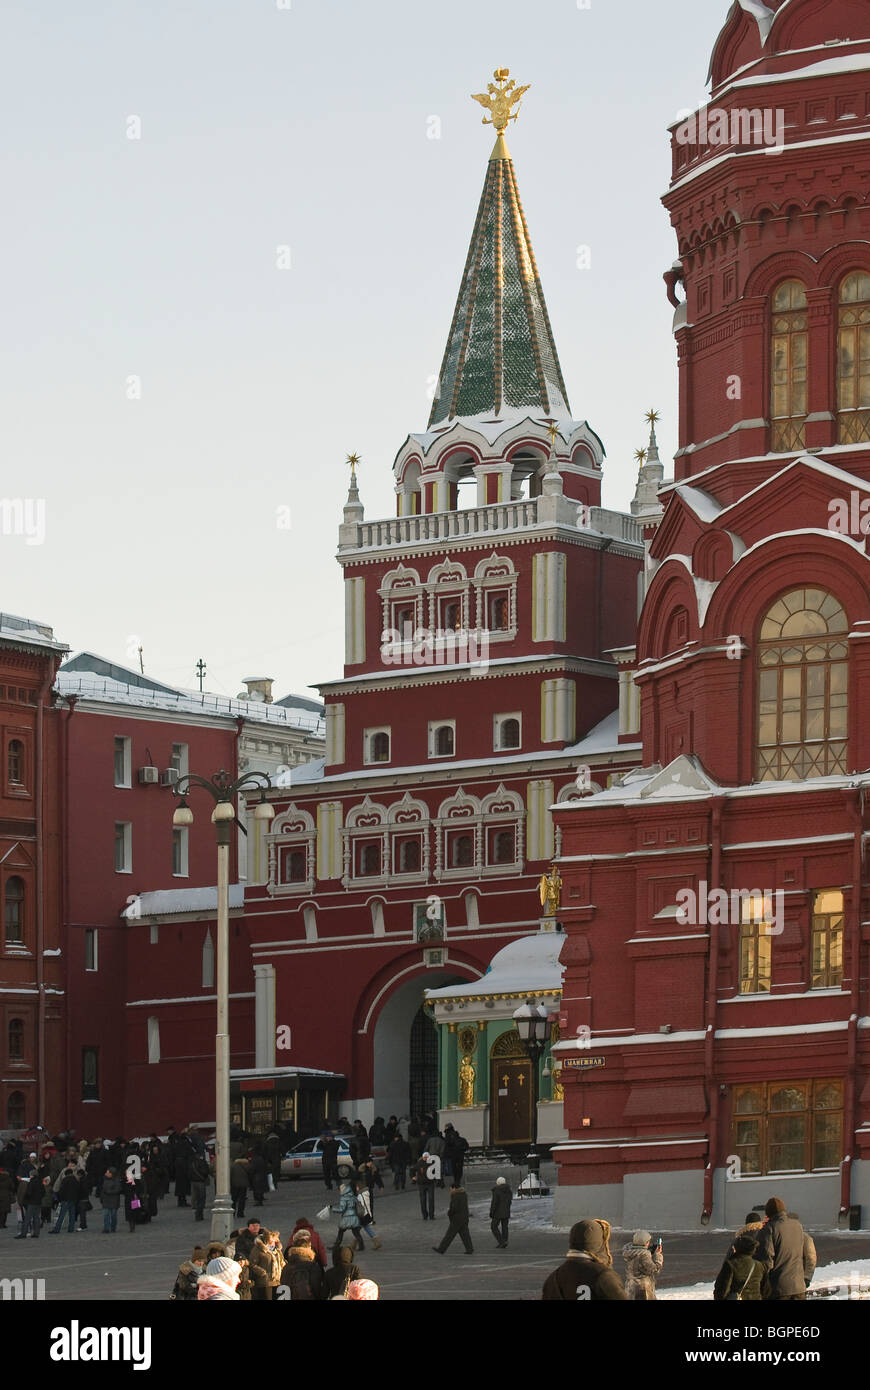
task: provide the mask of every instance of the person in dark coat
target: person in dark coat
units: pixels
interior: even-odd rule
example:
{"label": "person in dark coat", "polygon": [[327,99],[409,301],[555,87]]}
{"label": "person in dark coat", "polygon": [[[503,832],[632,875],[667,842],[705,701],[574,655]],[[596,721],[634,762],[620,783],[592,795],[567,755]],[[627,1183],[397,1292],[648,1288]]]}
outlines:
{"label": "person in dark coat", "polygon": [[136,1225],[142,1220],[142,1199],[144,1192],[144,1185],[141,1179],[134,1179],[131,1175],[127,1175],[123,1188],[125,1216],[131,1234],[135,1232]]}
{"label": "person in dark coat", "polygon": [[250,1182],[248,1161],[243,1159],[237,1159],[232,1164],[230,1170],[230,1183],[231,1197],[235,1216],[240,1219],[244,1218],[246,1200]]}
{"label": "person in dark coat", "polygon": [[762,1285],[764,1270],[761,1264],[753,1258],[756,1247],[756,1240],[750,1232],[737,1237],[732,1250],[725,1259],[714,1284],[713,1297],[715,1301],[760,1301],[762,1297]]}
{"label": "person in dark coat", "polygon": [[463,1188],[455,1185],[451,1187],[448,1211],[448,1228],[440,1244],[432,1249],[440,1254],[444,1254],[456,1235],[460,1235],[466,1254],[473,1254],[473,1247],[468,1229],[469,1213],[467,1194]]}
{"label": "person in dark coat", "polygon": [[7,1169],[0,1166],[0,1229],[5,1228],[12,1203],[13,1182],[12,1173]]}
{"label": "person in dark coat", "polygon": [[349,1147],[354,1164],[358,1170],[371,1155],[371,1143],[365,1129],[360,1120],[355,1120],[352,1134],[349,1140]]}
{"label": "person in dark coat", "polygon": [[211,1175],[210,1165],[206,1157],[195,1153],[191,1158],[189,1167],[191,1186],[191,1196],[196,1221],[204,1221],[204,1209],[207,1193],[207,1188]]}
{"label": "person in dark coat", "polygon": [[206,1261],[205,1251],[202,1247],[196,1246],[190,1259],[182,1262],[179,1268],[173,1289],[169,1297],[174,1301],[197,1301],[198,1291],[198,1279],[204,1273]]}
{"label": "person in dark coat", "polygon": [[349,1284],[355,1280],[361,1278],[361,1272],[353,1260],[353,1250],[348,1246],[341,1246],[333,1250],[333,1267],[325,1273],[323,1282],[324,1296],[327,1299],[346,1295]]}
{"label": "person in dark coat", "polygon": [[176,1145],[174,1156],[174,1169],[175,1193],[177,1200],[177,1207],[185,1207],[189,1205],[187,1198],[190,1193],[189,1160],[191,1151],[186,1143],[182,1146],[180,1139]]}
{"label": "person in dark coat", "polygon": [[406,1170],[411,1161],[411,1151],[408,1142],[397,1132],[389,1145],[388,1154],[388,1161],[393,1173],[393,1190],[405,1190],[406,1182]]}
{"label": "person in dark coat", "polygon": [[77,1174],[79,1193],[78,1192],[77,1212],[79,1223],[79,1231],[87,1231],[87,1212],[93,1208],[90,1198],[91,1184],[85,1169],[79,1169]]}
{"label": "person in dark coat", "polygon": [[86,1169],[91,1185],[92,1191],[99,1195],[103,1179],[109,1162],[107,1151],[101,1141],[93,1145],[86,1158]]}
{"label": "person in dark coat", "polygon": [[161,1173],[159,1167],[155,1167],[150,1160],[142,1164],[142,1177],[144,1192],[145,1209],[149,1220],[158,1215],[158,1201],[162,1185]]}
{"label": "person in dark coat", "polygon": [[577,1222],[571,1229],[568,1250],[565,1262],[549,1275],[543,1286],[542,1299],[546,1301],[627,1301],[622,1281],[612,1268],[612,1257],[609,1247],[611,1224],[601,1218]]}
{"label": "person in dark coat", "polygon": [[266,1161],[259,1145],[249,1157],[249,1173],[255,1206],[263,1206],[268,1183],[268,1171]]}
{"label": "person in dark coat", "polygon": [[338,1140],[330,1133],[322,1138],[321,1147],[321,1155],[325,1186],[328,1190],[332,1190],[333,1182],[338,1183],[338,1168],[339,1146]]}
{"label": "person in dark coat", "polygon": [[759,1235],[754,1256],[767,1273],[767,1287],[764,1296],[766,1301],[805,1300],[806,1286],[804,1274],[804,1232],[800,1222],[786,1216],[785,1204],[780,1198],[772,1197],[766,1203],[765,1210],[768,1220]]}
{"label": "person in dark coat", "polygon": [[293,1237],[287,1252],[286,1261],[279,1283],[289,1288],[291,1292],[291,1301],[306,1301],[321,1300],[323,1296],[323,1272],[313,1249],[309,1231],[300,1229]]}
{"label": "person in dark coat", "polygon": [[457,1132],[453,1124],[448,1124],[444,1129],[445,1152],[445,1160],[454,1178],[454,1185],[461,1185],[463,1176],[465,1157],[469,1147],[467,1140]]}
{"label": "person in dark coat", "polygon": [[261,1224],[257,1217],[253,1217],[248,1220],[246,1227],[240,1230],[235,1243],[235,1258],[240,1261],[249,1259],[252,1248],[260,1232]]}
{"label": "person in dark coat", "polygon": [[117,1231],[117,1221],[122,1183],[120,1178],[112,1167],[107,1167],[101,1186],[100,1198],[103,1211],[103,1233],[113,1233]]}
{"label": "person in dark coat", "polygon": [[499,1248],[507,1248],[508,1242],[508,1232],[512,1201],[512,1192],[504,1177],[500,1175],[491,1191],[490,1217],[492,1233]]}
{"label": "person in dark coat", "polygon": [[273,1129],[266,1138],[264,1149],[264,1155],[268,1170],[272,1177],[275,1190],[277,1190],[280,1179],[282,1154],[285,1150],[278,1132]]}
{"label": "person in dark coat", "polygon": [[423,1153],[415,1165],[412,1174],[412,1180],[417,1186],[422,1216],[423,1220],[435,1220],[435,1200],[434,1195],[435,1181],[430,1175],[430,1158],[428,1151]]}
{"label": "person in dark coat", "polygon": [[57,1179],[54,1189],[58,1200],[58,1213],[56,1223],[51,1229],[51,1233],[55,1234],[60,1233],[65,1218],[68,1218],[68,1233],[74,1233],[76,1216],[79,1200],[79,1182],[74,1165],[71,1161]]}
{"label": "person in dark coat", "polygon": [[25,1216],[22,1230],[14,1239],[26,1239],[28,1234],[35,1239],[39,1239],[41,1220],[41,1206],[44,1194],[46,1190],[50,1193],[51,1189],[49,1179],[40,1177],[39,1172],[35,1170],[24,1186],[23,1192],[19,1191],[18,1200],[24,1211]]}
{"label": "person in dark coat", "polygon": [[[446,1146],[445,1140],[437,1130],[427,1136],[426,1149],[430,1156],[434,1155],[438,1157],[443,1171]],[[436,1179],[438,1187],[443,1189],[445,1185],[443,1176]]]}

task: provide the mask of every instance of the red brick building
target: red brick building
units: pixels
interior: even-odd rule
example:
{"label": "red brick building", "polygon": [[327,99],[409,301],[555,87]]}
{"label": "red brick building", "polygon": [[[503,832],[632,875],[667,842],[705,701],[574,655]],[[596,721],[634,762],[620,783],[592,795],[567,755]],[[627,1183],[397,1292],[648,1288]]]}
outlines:
{"label": "red brick building", "polygon": [[65,1045],[65,964],[62,957],[61,890],[62,827],[60,797],[59,720],[51,700],[55,674],[67,648],[55,639],[50,626],[3,613],[0,617],[0,771],[0,891],[3,903],[2,968],[0,972],[0,1042],[3,1056],[0,1077],[0,1128],[14,1131],[51,1122],[62,1113],[64,1085],[62,1059]]}
{"label": "red brick building", "polygon": [[843,0],[793,0],[765,5],[734,3],[713,51],[711,102],[673,130],[673,179],[664,200],[676,233],[680,258],[668,274],[680,375],[680,444],[673,478],[647,512],[646,590],[634,657],[622,654],[639,696],[643,767],[556,816],[562,835],[565,927],[562,1060],[568,1141],[559,1146],[559,1219],[601,1214],[625,1226],[732,1226],[775,1186],[806,1220],[830,1224],[870,1198],[866,858],[870,739],[862,717],[870,676],[870,576],[863,519],[870,506],[870,8]]}

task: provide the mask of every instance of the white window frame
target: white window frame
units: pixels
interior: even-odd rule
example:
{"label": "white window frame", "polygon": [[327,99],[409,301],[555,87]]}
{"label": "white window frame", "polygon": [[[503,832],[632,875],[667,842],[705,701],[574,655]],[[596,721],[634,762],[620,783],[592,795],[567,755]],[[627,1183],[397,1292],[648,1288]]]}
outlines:
{"label": "white window frame", "polygon": [[[132,788],[132,741],[130,737],[116,735],[114,739],[113,752],[113,780],[115,788]],[[120,751],[122,754],[123,760],[122,781],[117,779],[117,758]]]}
{"label": "white window frame", "polygon": [[[456,719],[443,719],[428,722],[428,758],[443,761],[456,756]],[[438,731],[446,726],[452,730],[453,738],[453,751],[449,753],[440,753],[436,751],[436,736]]]}
{"label": "white window frame", "polygon": [[[174,877],[189,877],[189,827],[174,827],[172,831],[172,873]],[[176,869],[176,845],[180,846],[180,851],[178,860],[180,867]]]}
{"label": "white window frame", "polygon": [[[363,732],[363,761],[365,766],[388,766],[392,760],[392,743],[391,726],[374,726],[369,728],[365,728]],[[389,742],[389,757],[385,760],[372,758],[372,746],[374,737],[379,734],[386,734]]]}
{"label": "white window frame", "polygon": [[[85,950],[84,954],[85,962],[85,971],[89,973],[96,973],[99,967],[98,962],[98,928],[85,928]],[[89,941],[92,948],[92,964],[88,965],[89,945]]]}
{"label": "white window frame", "polygon": [[[493,751],[498,752],[521,752],[523,743],[523,721],[521,712],[516,711],[502,714],[496,714],[493,718]],[[503,725],[510,720],[517,720],[519,727],[519,743],[511,748],[503,747],[501,740],[501,733]]]}
{"label": "white window frame", "polygon": [[123,832],[122,843],[123,863],[120,868],[117,864],[117,853],[115,857],[115,873],[132,873],[132,822],[115,822],[115,849],[117,852],[118,839],[117,833],[120,827]]}
{"label": "white window frame", "polygon": [[179,778],[188,774],[189,770],[189,744],[185,742],[183,743],[173,743],[171,747],[172,749],[169,763],[169,767],[176,770]]}

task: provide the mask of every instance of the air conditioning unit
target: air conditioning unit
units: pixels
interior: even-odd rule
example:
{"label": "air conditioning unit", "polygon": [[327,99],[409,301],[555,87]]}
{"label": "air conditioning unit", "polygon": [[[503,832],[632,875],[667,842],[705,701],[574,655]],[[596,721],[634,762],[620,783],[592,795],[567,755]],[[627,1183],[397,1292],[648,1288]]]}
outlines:
{"label": "air conditioning unit", "polygon": [[160,774],[160,782],[161,786],[170,787],[174,786],[179,779],[179,772],[174,768],[168,768]]}
{"label": "air conditioning unit", "polygon": [[159,771],[157,767],[151,766],[146,766],[138,769],[138,780],[140,784],[157,784],[159,779]]}

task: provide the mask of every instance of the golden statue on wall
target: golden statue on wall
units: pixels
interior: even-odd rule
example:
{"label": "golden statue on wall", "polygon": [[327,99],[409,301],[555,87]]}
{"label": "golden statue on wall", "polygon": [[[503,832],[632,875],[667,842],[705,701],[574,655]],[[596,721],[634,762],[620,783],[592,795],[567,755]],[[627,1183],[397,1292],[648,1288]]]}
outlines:
{"label": "golden statue on wall", "polygon": [[474,1085],[476,1072],[469,1056],[465,1055],[461,1060],[459,1068],[459,1082],[460,1096],[459,1103],[461,1107],[474,1106]]}
{"label": "golden statue on wall", "polygon": [[545,916],[554,916],[560,906],[561,898],[562,881],[556,864],[552,863],[548,874],[542,875],[539,886],[539,893],[541,905],[545,910]]}
{"label": "golden statue on wall", "polygon": [[561,1081],[561,1066],[552,1070],[552,1099],[554,1103],[564,1101],[564,1096],[563,1087]]}

